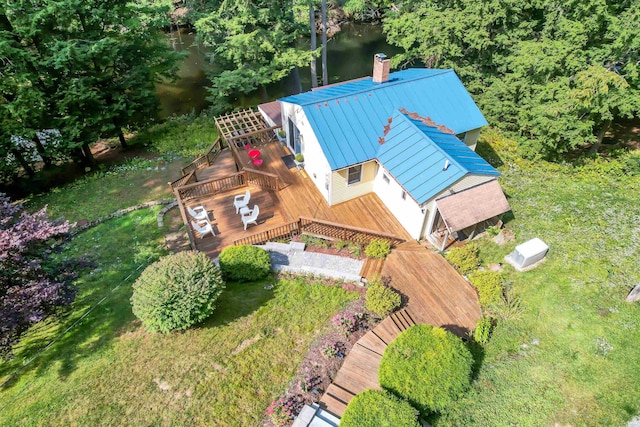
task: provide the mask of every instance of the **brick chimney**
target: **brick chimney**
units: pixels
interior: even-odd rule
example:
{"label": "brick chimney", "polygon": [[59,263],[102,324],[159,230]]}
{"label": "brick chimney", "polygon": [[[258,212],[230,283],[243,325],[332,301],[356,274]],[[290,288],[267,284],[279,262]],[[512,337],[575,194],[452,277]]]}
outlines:
{"label": "brick chimney", "polygon": [[389,78],[390,66],[390,59],[388,59],[384,53],[378,53],[374,55],[373,76],[373,83],[382,83],[387,82]]}

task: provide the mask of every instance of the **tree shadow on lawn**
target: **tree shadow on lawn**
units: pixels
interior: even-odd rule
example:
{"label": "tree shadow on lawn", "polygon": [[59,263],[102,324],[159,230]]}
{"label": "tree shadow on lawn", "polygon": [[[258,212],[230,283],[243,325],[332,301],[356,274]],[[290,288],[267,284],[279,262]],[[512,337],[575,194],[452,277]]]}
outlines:
{"label": "tree shadow on lawn", "polygon": [[[23,376],[33,372],[36,377],[45,375],[54,364],[60,363],[57,373],[57,378],[63,380],[73,373],[82,359],[94,355],[121,335],[132,332],[141,326],[132,313],[130,303],[132,278],[127,285],[121,287],[67,333],[62,336],[49,348],[40,355],[36,355],[55,338],[46,333],[40,338],[30,340],[19,354],[14,363],[8,363],[5,369],[0,369],[0,374],[9,375],[19,368],[15,376],[4,384],[0,390],[7,390],[16,385]],[[264,280],[250,283],[228,283],[226,288],[217,301],[214,313],[201,324],[194,326],[190,329],[202,329],[223,326],[237,319],[251,314],[274,297],[274,291],[264,288],[275,281],[270,277]],[[84,295],[80,303],[82,314],[92,305],[88,300],[95,304],[98,290],[94,290]],[[56,329],[56,337],[74,323],[81,316],[80,312],[77,316],[69,315]],[[37,358],[29,365],[23,367],[19,364],[35,356]]]}
{"label": "tree shadow on lawn", "polygon": [[476,153],[482,157],[485,160],[492,166],[495,168],[501,167],[505,164],[499,154],[485,141],[479,140],[476,146]]}
{"label": "tree shadow on lawn", "polygon": [[247,316],[258,310],[262,306],[275,297],[274,292],[276,288],[265,289],[265,286],[272,285],[277,281],[273,276],[268,276],[267,278],[253,282],[244,283],[234,282],[227,282],[226,288],[220,296],[216,303],[216,308],[213,314],[206,320],[194,328],[206,328],[223,326],[232,322],[237,319]]}

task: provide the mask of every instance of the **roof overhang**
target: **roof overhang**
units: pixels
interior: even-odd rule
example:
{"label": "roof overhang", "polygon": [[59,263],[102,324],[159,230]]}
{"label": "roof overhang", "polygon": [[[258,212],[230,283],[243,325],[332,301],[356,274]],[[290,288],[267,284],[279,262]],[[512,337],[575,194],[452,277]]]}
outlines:
{"label": "roof overhang", "polygon": [[436,204],[445,223],[451,232],[458,231],[499,215],[511,210],[508,202],[497,180],[490,181],[445,197],[436,200]]}

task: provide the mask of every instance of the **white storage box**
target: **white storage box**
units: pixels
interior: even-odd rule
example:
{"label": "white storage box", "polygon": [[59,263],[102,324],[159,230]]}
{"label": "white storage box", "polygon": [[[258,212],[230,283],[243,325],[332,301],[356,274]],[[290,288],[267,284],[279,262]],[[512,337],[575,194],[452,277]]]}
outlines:
{"label": "white storage box", "polygon": [[513,252],[506,257],[507,261],[519,270],[525,269],[542,260],[550,248],[539,238],[535,238],[517,246]]}

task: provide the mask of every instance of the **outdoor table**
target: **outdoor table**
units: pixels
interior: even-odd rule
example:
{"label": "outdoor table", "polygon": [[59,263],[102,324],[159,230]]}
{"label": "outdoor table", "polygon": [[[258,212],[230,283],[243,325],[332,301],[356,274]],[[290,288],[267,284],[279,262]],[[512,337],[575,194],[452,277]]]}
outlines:
{"label": "outdoor table", "polygon": [[248,151],[248,154],[251,159],[257,159],[259,156],[260,158],[261,153],[259,150],[255,149]]}

